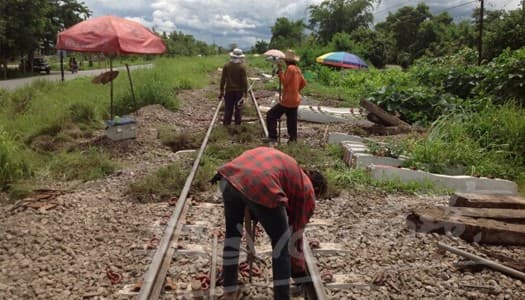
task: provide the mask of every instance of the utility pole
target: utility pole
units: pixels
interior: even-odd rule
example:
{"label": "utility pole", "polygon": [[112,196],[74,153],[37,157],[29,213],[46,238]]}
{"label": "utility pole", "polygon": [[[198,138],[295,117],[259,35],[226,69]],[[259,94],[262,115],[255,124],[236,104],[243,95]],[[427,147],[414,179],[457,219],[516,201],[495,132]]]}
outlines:
{"label": "utility pole", "polygon": [[522,0],[522,20],[525,24],[525,0]]}
{"label": "utility pole", "polygon": [[480,0],[481,4],[480,9],[479,30],[478,52],[478,65],[481,65],[482,57],[482,45],[483,37],[482,39],[483,33],[483,28],[484,8],[484,0]]}

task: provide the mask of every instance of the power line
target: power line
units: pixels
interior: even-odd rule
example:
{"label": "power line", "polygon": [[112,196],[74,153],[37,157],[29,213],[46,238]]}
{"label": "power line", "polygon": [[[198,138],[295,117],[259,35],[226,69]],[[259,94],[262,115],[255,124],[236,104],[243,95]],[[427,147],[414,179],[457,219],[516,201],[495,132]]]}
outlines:
{"label": "power line", "polygon": [[376,14],[380,14],[381,13],[390,11],[392,9],[397,8],[402,6],[406,6],[406,3],[401,3],[390,7],[384,8],[378,11],[373,12]]}
{"label": "power line", "polygon": [[[436,14],[452,9],[457,8],[471,4],[477,2],[477,0],[473,0],[461,4],[445,8],[434,12],[434,14]],[[392,7],[378,11],[377,11],[373,13],[378,14],[389,10],[393,8],[399,7],[405,5],[403,2],[401,5],[392,6]]]}
{"label": "power line", "polygon": [[465,3],[450,7],[440,10],[434,13],[435,14],[436,14],[452,9],[457,8],[468,5],[472,3],[477,2],[477,0],[472,0],[474,1],[465,2]]}
{"label": "power line", "polygon": [[[460,7],[468,5],[479,1],[480,0],[474,0],[467,2],[457,5],[445,8],[432,13],[432,16],[437,16],[438,14],[443,12],[449,10]],[[419,16],[415,16],[408,19],[404,19],[403,21],[409,21],[415,20],[419,19]],[[395,20],[400,21],[402,21],[402,20],[397,17],[394,16]]]}

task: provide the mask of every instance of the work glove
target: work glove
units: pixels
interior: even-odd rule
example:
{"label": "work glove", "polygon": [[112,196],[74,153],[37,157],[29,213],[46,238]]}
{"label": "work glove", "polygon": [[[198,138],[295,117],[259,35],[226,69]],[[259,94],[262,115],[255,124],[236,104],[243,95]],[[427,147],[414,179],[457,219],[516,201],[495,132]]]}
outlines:
{"label": "work glove", "polygon": [[222,175],[221,174],[217,172],[212,178],[210,181],[211,184],[215,184],[222,179]]}

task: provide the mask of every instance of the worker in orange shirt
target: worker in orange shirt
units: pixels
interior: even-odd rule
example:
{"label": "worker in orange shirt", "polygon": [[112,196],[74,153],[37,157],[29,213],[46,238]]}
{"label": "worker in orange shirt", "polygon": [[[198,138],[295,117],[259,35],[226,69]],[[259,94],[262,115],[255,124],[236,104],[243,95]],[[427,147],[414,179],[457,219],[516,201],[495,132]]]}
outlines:
{"label": "worker in orange shirt", "polygon": [[289,137],[289,142],[297,142],[297,131],[298,107],[301,101],[300,91],[306,86],[306,82],[299,67],[297,65],[299,58],[293,50],[287,50],[283,59],[287,66],[284,74],[282,71],[282,60],[279,61],[277,73],[284,89],[280,101],[267,112],[267,118],[266,118],[269,137],[269,142],[273,143],[277,142],[277,120],[284,114],[286,114],[287,124],[287,129]]}

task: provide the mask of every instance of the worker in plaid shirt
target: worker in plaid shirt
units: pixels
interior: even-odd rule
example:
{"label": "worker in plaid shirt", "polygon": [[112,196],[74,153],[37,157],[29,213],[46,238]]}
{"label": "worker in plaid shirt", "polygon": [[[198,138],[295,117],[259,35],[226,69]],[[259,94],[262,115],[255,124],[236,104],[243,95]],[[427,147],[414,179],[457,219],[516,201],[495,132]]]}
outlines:
{"label": "worker in plaid shirt", "polygon": [[318,171],[304,171],[292,157],[276,149],[267,147],[259,147],[247,151],[221,167],[212,181],[218,181],[221,177],[221,189],[223,194],[226,230],[223,254],[223,268],[225,299],[234,299],[237,288],[237,280],[239,249],[242,236],[245,207],[249,208],[250,214],[256,218],[270,237],[273,251],[272,256],[272,265],[274,285],[274,299],[290,299],[289,277],[297,278],[305,275],[305,268],[304,255],[302,251],[302,233],[315,208],[315,197],[326,192],[327,186],[325,178]]}

